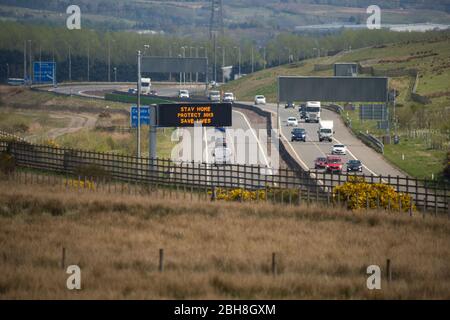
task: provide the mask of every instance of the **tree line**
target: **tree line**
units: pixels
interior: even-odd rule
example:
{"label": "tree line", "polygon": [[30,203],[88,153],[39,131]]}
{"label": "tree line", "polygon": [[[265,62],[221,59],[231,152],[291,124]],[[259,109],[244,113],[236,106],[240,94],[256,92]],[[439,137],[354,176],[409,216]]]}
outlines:
{"label": "tree line", "polygon": [[[107,32],[84,29],[80,30],[71,30],[47,26],[38,26],[7,22],[0,22],[0,80],[4,81],[7,77],[23,77],[24,51],[26,46],[28,64],[30,51],[32,61],[56,61],[58,81],[77,80],[88,81],[88,65],[89,67],[89,81],[112,81],[117,77],[117,81],[135,81],[137,72],[137,49],[149,56],[180,57],[208,57],[211,80],[215,65],[218,79],[221,79],[220,66],[233,66],[233,73],[237,73],[240,61],[241,73],[245,74],[265,68],[302,60],[318,56],[331,55],[344,50],[404,41],[417,41],[450,36],[449,31],[411,32],[393,32],[386,30],[343,30],[336,34],[316,36],[301,35],[290,33],[280,33],[265,43],[257,43],[251,39],[236,40],[227,36],[217,37],[216,44],[207,36],[197,39],[157,34],[140,34],[132,32]],[[153,75],[157,79],[165,79],[169,75]]]}

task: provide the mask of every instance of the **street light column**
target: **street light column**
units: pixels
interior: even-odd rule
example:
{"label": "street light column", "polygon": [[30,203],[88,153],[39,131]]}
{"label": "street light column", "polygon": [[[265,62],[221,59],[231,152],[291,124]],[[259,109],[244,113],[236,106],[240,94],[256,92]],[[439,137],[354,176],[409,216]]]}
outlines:
{"label": "street light column", "polygon": [[139,49],[137,53],[138,63],[138,71],[137,78],[138,76],[137,83],[137,118],[137,157],[140,157],[141,152],[140,131],[140,114],[141,94],[141,59],[142,55],[140,50]]}

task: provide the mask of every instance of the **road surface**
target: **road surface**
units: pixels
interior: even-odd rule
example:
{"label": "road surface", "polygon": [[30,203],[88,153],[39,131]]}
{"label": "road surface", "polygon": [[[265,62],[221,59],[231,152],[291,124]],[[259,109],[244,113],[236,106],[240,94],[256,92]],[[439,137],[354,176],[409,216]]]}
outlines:
{"label": "road surface", "polygon": [[[306,170],[314,170],[314,161],[317,157],[331,154],[331,149],[333,144],[342,144],[346,145],[348,150],[347,155],[340,156],[345,164],[349,159],[359,159],[363,164],[363,173],[367,175],[387,175],[404,177],[405,174],[393,166],[378,153],[371,148],[367,146],[360,140],[352,134],[350,130],[346,127],[340,115],[332,111],[322,108],[320,117],[324,120],[332,120],[334,123],[334,129],[335,133],[332,142],[319,142],[317,131],[320,126],[316,123],[306,123],[302,120],[297,127],[306,129],[307,134],[307,138],[306,142],[291,142],[290,139],[292,128],[286,125],[286,121],[288,117],[293,116],[299,118],[299,112],[297,107],[286,109],[281,104],[279,110],[281,132],[283,140],[291,150],[299,164]],[[258,105],[261,109],[272,112],[276,117],[277,108],[276,104],[268,104],[266,105]],[[344,171],[346,170],[346,166],[344,166]],[[245,103],[251,105],[253,103]]]}

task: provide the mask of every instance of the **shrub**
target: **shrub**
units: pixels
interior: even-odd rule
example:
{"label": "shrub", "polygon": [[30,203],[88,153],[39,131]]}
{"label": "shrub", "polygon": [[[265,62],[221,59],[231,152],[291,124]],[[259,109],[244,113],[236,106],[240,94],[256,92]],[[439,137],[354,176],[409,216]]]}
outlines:
{"label": "shrub", "polygon": [[238,188],[232,189],[216,188],[216,200],[233,201],[244,201],[269,200],[273,200],[279,202],[288,203],[291,201],[294,203],[298,201],[299,194],[297,189],[271,189],[249,190]]}
{"label": "shrub", "polygon": [[382,183],[375,183],[373,184],[365,182],[364,178],[355,176],[353,177],[349,177],[347,182],[342,185],[335,187],[333,191],[333,201],[335,202],[345,203],[348,209],[362,209],[367,207],[367,200],[369,208],[374,209],[378,207],[386,209],[399,210],[400,204],[402,210],[406,212],[410,209],[415,210],[411,195],[398,192],[390,185]]}
{"label": "shrub", "polygon": [[43,145],[44,145],[56,148],[59,148],[60,147],[58,143],[54,140],[53,139],[49,139],[45,141],[44,140]]}
{"label": "shrub", "polygon": [[64,181],[64,185],[68,187],[79,189],[85,189],[95,191],[96,187],[94,182],[90,180],[80,180],[72,179],[68,179]]}
{"label": "shrub", "polygon": [[0,171],[5,174],[8,174],[14,172],[16,165],[15,158],[10,154],[6,152],[2,152],[1,154],[0,152]]}
{"label": "shrub", "polygon": [[241,188],[232,189],[216,188],[216,199],[218,200],[233,201],[245,201],[261,199],[261,200],[265,199],[265,191],[263,190],[257,190],[253,191],[249,190],[245,190]]}

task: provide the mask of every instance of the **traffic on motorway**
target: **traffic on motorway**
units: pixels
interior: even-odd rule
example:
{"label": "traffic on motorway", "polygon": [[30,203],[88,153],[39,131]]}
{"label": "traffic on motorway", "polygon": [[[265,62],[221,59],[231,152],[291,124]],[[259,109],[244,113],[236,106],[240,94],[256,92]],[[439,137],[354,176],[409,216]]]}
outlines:
{"label": "traffic on motorway", "polygon": [[[362,162],[358,159],[348,156],[347,145],[339,143],[332,143],[335,132],[333,120],[326,120],[321,118],[321,102],[317,101],[308,101],[302,104],[296,110],[294,101],[285,103],[285,111],[283,115],[286,114],[281,120],[285,127],[294,127],[290,132],[290,139],[291,143],[299,142],[304,144],[308,144],[313,146],[320,152],[320,156],[316,157],[308,166],[317,170],[324,170],[331,173],[340,173],[345,170],[348,172],[364,172]],[[255,102],[257,101],[257,97],[255,97]]]}

